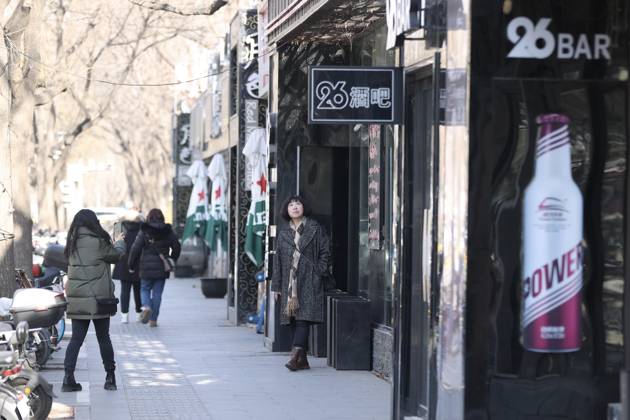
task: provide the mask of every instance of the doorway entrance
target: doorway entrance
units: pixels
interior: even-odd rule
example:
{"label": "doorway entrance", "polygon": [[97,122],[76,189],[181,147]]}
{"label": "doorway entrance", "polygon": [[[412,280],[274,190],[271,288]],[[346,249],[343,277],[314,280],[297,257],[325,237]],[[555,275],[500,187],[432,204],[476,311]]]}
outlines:
{"label": "doorway entrance", "polygon": [[348,290],[349,249],[348,244],[349,180],[348,164],[349,152],[347,147],[304,146],[300,148],[298,176],[299,192],[311,207],[312,211],[312,217],[321,224],[329,236],[331,247],[331,260],[333,272],[336,282],[336,287],[344,291]]}
{"label": "doorway entrance", "polygon": [[433,285],[431,265],[432,242],[434,222],[433,187],[436,146],[434,135],[434,86],[430,68],[406,76],[406,114],[404,142],[404,162],[402,174],[403,202],[402,233],[402,263],[400,281],[396,296],[399,301],[396,326],[396,340],[397,358],[394,370],[394,418],[417,417],[429,419],[432,412],[432,364],[434,360],[431,341],[433,327],[432,308],[436,299],[437,288]]}

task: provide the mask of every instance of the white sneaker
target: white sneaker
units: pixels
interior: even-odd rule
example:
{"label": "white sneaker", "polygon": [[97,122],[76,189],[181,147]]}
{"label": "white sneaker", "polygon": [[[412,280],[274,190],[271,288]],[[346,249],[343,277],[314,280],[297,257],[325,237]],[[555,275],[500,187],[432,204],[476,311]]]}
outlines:
{"label": "white sneaker", "polygon": [[121,313],[121,323],[123,324],[127,324],[129,321],[129,314],[127,313]]}

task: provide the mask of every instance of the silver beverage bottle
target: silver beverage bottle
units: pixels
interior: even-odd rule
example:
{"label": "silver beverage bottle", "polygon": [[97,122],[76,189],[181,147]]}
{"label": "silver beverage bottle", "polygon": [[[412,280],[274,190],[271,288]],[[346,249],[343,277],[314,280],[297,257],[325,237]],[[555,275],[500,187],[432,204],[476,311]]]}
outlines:
{"label": "silver beverage bottle", "polygon": [[578,351],[581,344],[581,331],[580,312],[581,302],[583,255],[581,243],[583,238],[583,201],[581,192],[571,176],[571,147],[568,116],[560,114],[544,114],[537,117],[538,131],[536,150],[535,174],[524,193],[523,215],[522,314],[521,320],[522,344],[528,351],[551,353]]}

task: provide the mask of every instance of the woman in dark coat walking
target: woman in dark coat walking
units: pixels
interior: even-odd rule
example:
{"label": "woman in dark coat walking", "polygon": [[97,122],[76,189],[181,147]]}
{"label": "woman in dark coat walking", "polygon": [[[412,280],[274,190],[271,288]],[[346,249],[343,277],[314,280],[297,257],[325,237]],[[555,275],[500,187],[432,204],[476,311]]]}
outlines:
{"label": "woman in dark coat walking", "polygon": [[109,334],[110,314],[100,312],[98,303],[100,299],[114,299],[114,287],[111,276],[111,264],[116,263],[124,253],[125,247],[122,239],[113,244],[109,235],[102,227],[95,213],[87,209],[83,209],[76,214],[69,229],[65,254],[69,262],[67,280],[65,291],[68,303],[66,316],[72,320],[72,337],[66,351],[64,363],[65,373],[62,388],[62,392],[74,392],[82,390],[82,386],[75,381],[74,372],[79,351],[87,334],[90,322],[94,324],[103,364],[107,373],[104,388],[108,390],[116,390],[114,352]]}
{"label": "woman in dark coat walking", "polygon": [[140,212],[133,212],[125,216],[125,220],[122,221],[122,230],[124,234],[126,253],[115,266],[113,274],[113,278],[121,282],[120,300],[121,310],[121,323],[128,323],[129,319],[129,308],[131,291],[133,288],[133,292],[136,314],[140,314],[142,310],[142,306],[140,290],[140,278],[137,265],[133,267],[128,267],[128,254],[140,229],[141,224],[144,219]]}
{"label": "woman in dark coat walking", "polygon": [[310,369],[306,354],[310,325],[324,322],[324,289],[323,276],[327,273],[330,250],[328,238],[322,227],[314,220],[307,217],[310,213],[302,197],[294,196],[286,200],[280,212],[288,224],[279,231],[274,262],[271,290],[276,293],[276,300],[281,306],[281,325],[291,325],[293,332],[293,349],[289,360],[285,366],[292,371]]}
{"label": "woman in dark coat walking", "polygon": [[131,248],[128,263],[131,268],[139,263],[139,273],[141,281],[141,295],[143,308],[140,317],[142,323],[149,323],[149,327],[156,327],[164,288],[166,279],[170,276],[170,270],[165,270],[165,261],[168,257],[175,262],[179,256],[181,251],[180,244],[170,224],[166,224],[163,214],[160,209],[151,209],[147,215],[146,222],[141,224],[141,228]]}

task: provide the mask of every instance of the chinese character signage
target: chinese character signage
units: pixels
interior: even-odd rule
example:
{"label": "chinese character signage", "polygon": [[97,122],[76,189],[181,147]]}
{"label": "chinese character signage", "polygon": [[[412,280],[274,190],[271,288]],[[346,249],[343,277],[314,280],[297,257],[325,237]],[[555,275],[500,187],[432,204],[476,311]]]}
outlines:
{"label": "chinese character signage", "polygon": [[309,124],[346,123],[370,123],[397,124],[401,123],[402,107],[402,72],[400,68],[385,67],[315,66],[310,66],[309,71]]}
{"label": "chinese character signage", "polygon": [[381,125],[370,125],[368,128],[369,135],[368,184],[368,248],[377,250],[381,248],[381,159]]}

